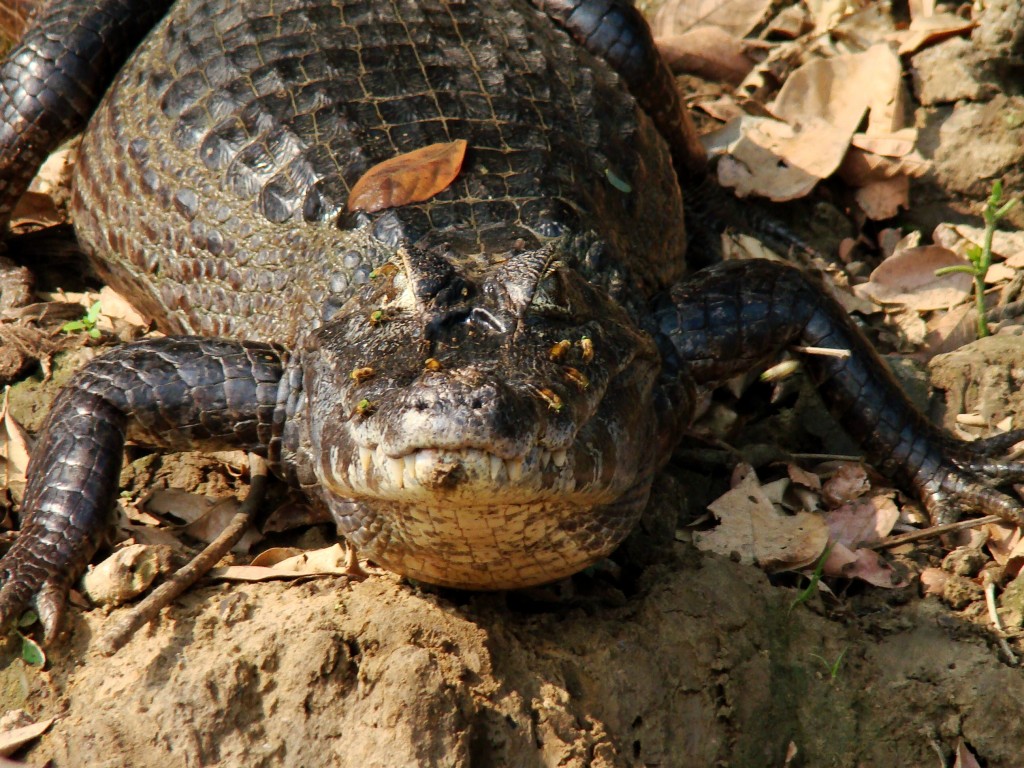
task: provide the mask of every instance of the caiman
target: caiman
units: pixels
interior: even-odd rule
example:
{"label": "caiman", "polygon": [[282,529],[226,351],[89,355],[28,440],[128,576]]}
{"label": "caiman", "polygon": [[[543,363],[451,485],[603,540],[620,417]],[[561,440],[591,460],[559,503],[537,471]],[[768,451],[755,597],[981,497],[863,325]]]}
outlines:
{"label": "caiman", "polygon": [[[3,68],[0,211],[6,216],[46,151],[87,122],[73,182],[72,216],[77,236],[100,276],[154,319],[168,337],[128,343],[88,363],[57,397],[31,459],[20,536],[0,563],[0,620],[8,622],[34,604],[50,637],[59,624],[67,591],[98,548],[115,497],[126,439],[176,449],[242,449],[264,456],[276,473],[328,507],[339,528],[363,557],[421,582],[480,591],[524,587],[572,575],[611,552],[637,522],[653,482],[714,387],[791,349],[818,347],[849,351],[849,356],[803,354],[803,363],[838,420],[887,473],[915,492],[938,521],[977,509],[1020,523],[1021,504],[998,489],[998,482],[1024,478],[1024,466],[991,459],[1010,439],[968,444],[948,437],[912,406],[867,340],[821,286],[795,268],[764,261],[728,262],[686,275],[683,189],[701,188],[701,157],[668,73],[638,12],[619,0],[76,0],[45,6]],[[352,186],[374,165],[425,146],[462,139],[468,147],[459,176],[432,198],[369,213],[347,206]]]}

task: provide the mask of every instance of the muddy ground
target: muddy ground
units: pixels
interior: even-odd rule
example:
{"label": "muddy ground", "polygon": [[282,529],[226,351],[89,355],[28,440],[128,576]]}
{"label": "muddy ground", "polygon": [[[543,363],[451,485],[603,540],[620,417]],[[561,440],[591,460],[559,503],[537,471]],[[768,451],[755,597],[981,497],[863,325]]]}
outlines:
{"label": "muddy ground", "polygon": [[[422,588],[375,569],[361,582],[335,576],[249,584],[205,583],[180,599],[111,658],[97,653],[97,639],[122,610],[72,610],[69,639],[50,650],[45,670],[25,665],[12,642],[0,680],[3,710],[24,709],[35,719],[57,718],[47,733],[16,754],[30,765],[83,766],[653,766],[952,766],[953,749],[963,741],[988,768],[1024,766],[1024,672],[1004,651],[1024,654],[1018,619],[1003,647],[986,621],[978,584],[965,578],[969,599],[956,602],[922,597],[916,574],[940,563],[947,550],[938,540],[907,545],[887,554],[910,586],[889,591],[842,581],[804,601],[796,599],[807,580],[793,575],[774,576],[695,549],[681,524],[700,515],[703,504],[726,486],[728,471],[680,459],[660,479],[643,528],[608,565],[552,587],[519,593],[467,594]],[[1024,190],[1024,131],[1012,116],[1024,113],[1010,42],[984,26],[971,37],[954,37],[943,50],[911,63],[917,117],[934,170],[915,184],[910,218],[932,223],[952,217],[977,222],[976,206],[993,178],[1003,178],[1011,190]],[[961,351],[941,364],[933,412],[949,422],[962,410],[1023,417],[1024,343],[1011,333]],[[234,493],[244,484],[206,458],[171,456],[133,463],[123,481],[129,489],[155,476],[201,492]],[[32,429],[53,392],[36,366],[20,374],[13,414]],[[777,435],[799,417],[786,403],[764,415],[760,434]],[[323,525],[291,537],[307,544],[331,534]],[[993,5],[990,14],[1013,13],[1013,2]],[[964,71],[981,83],[970,93]],[[1007,599],[1021,585],[1003,584]],[[801,451],[809,437],[797,429]]]}

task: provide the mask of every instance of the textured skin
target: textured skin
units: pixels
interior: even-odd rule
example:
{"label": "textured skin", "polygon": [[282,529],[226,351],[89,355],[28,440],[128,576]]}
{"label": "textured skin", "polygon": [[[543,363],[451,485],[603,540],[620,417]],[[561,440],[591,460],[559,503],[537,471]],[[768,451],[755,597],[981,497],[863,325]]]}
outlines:
{"label": "textured skin", "polygon": [[83,129],[104,87],[123,64],[134,41],[154,24],[170,4],[168,0],[158,0],[133,8],[132,0],[119,0],[98,6],[93,0],[62,0],[49,3],[40,10],[33,26],[0,67],[0,145],[5,149],[0,158],[0,226],[6,226],[13,206],[48,153],[62,141]]}
{"label": "textured skin", "polygon": [[[973,505],[1020,520],[1018,503],[990,488],[980,475],[1020,478],[1022,467],[987,461],[1002,442],[971,449],[946,438],[913,409],[875,354],[838,307],[797,270],[765,263],[723,265],[683,279],[683,206],[673,160],[686,187],[703,183],[702,158],[693,151],[678,99],[663,100],[668,81],[638,15],[620,2],[544,0],[179,0],[120,73],[87,129],[76,174],[73,207],[76,230],[102,275],[171,332],[226,339],[168,338],[129,346],[90,363],[55,404],[30,468],[22,536],[0,563],[0,620],[9,620],[34,600],[51,636],[58,623],[67,585],[92,557],[114,494],[125,436],[163,446],[241,447],[267,456],[279,474],[324,502],[360,553],[401,573],[442,585],[484,589],[526,586],[572,574],[611,551],[639,519],[655,474],[694,417],[700,393],[797,343],[852,350],[849,360],[809,356],[807,362],[841,421],[941,518]],[[453,185],[428,201],[369,215],[345,210],[349,189],[368,168],[394,155],[457,137],[470,143],[466,161]],[[50,140],[39,119],[26,124],[32,147]]]}

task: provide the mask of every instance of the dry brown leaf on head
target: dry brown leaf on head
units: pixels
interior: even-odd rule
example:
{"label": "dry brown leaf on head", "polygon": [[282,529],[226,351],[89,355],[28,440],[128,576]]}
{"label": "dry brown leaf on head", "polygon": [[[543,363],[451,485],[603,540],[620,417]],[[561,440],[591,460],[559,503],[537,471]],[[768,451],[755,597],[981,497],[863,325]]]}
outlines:
{"label": "dry brown leaf on head", "polygon": [[791,516],[779,514],[763,492],[754,470],[747,465],[740,465],[734,475],[734,488],[707,506],[720,521],[718,527],[709,531],[694,533],[694,542],[700,549],[738,558],[740,562],[757,565],[769,571],[794,569],[813,564],[825,549],[828,539],[827,527],[819,516],[803,512]]}
{"label": "dry brown leaf on head", "polygon": [[389,208],[425,201],[444,190],[454,181],[461,169],[468,143],[463,138],[451,142],[434,144],[393,157],[372,167],[356,182],[351,191],[347,207],[349,211],[361,210],[370,213]]}
{"label": "dry brown leaf on head", "polygon": [[746,36],[765,16],[771,5],[771,0],[668,0],[658,10],[652,24],[655,37],[665,37],[684,33],[701,26],[716,27],[738,38]]}
{"label": "dry brown leaf on head", "polygon": [[954,273],[936,277],[935,270],[950,266],[970,266],[969,262],[948,249],[940,246],[931,245],[903,250],[884,260],[871,274],[868,282],[854,287],[854,293],[866,297],[880,304],[902,305],[919,312],[948,308],[962,303],[968,299],[973,285],[973,277],[964,273]]}
{"label": "dry brown leaf on head", "polygon": [[702,27],[684,33],[655,39],[656,45],[674,74],[689,74],[715,82],[724,82],[735,86],[740,84],[753,67],[754,62],[745,55],[746,47],[742,40],[717,27]]}

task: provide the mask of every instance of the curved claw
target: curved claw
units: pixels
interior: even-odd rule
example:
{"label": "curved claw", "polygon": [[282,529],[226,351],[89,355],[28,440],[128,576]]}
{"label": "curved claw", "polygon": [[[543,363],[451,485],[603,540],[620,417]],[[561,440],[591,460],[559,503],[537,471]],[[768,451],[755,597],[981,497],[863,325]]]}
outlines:
{"label": "curved claw", "polygon": [[986,483],[987,478],[978,475],[970,469],[948,465],[944,470],[935,473],[918,488],[921,498],[933,520],[938,524],[955,522],[965,512],[980,512],[997,516],[1016,526],[1024,527],[1024,504],[1020,501]]}
{"label": "curved claw", "polygon": [[4,561],[8,563],[0,572],[0,628],[7,629],[15,625],[24,613],[31,608],[35,610],[43,627],[45,644],[49,644],[61,633],[66,613],[66,600],[71,584],[63,573],[53,574],[45,562],[33,557],[32,552],[18,540],[12,547]]}

